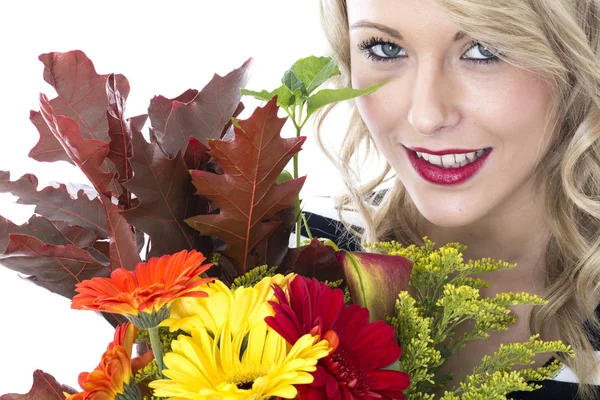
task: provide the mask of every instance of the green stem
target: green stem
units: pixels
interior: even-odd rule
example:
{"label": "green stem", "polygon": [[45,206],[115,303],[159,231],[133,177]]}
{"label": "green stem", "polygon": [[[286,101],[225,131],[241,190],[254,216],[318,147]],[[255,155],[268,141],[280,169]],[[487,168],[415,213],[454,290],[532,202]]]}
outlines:
{"label": "green stem", "polygon": [[164,369],[163,355],[162,346],[159,335],[159,330],[157,326],[152,328],[148,328],[149,335],[152,351],[153,349],[154,356],[156,360],[159,372],[162,376],[162,372]]}
{"label": "green stem", "polygon": [[308,237],[308,239],[312,241],[313,237],[310,231],[310,229],[307,222],[306,218],[304,214],[302,214],[302,220],[306,229]]}
{"label": "green stem", "polygon": [[[300,200],[299,195],[295,198],[294,210],[294,214],[296,218],[296,247],[300,247],[301,238],[301,234],[302,220],[300,214]],[[294,179],[297,179],[299,174],[299,155],[300,154],[296,153],[293,158],[293,175]],[[301,132],[302,126],[298,125],[297,121],[293,120],[294,124],[296,128],[296,137],[299,137]],[[298,116],[299,121],[302,121],[302,108],[303,104],[300,105]]]}
{"label": "green stem", "polygon": [[[298,194],[295,199],[294,208],[294,215],[296,218],[296,247],[300,247],[301,235],[301,225],[302,221],[300,217],[300,199]],[[299,168],[298,163],[298,154],[295,154],[293,158],[293,173],[294,179],[298,178],[298,173]]]}

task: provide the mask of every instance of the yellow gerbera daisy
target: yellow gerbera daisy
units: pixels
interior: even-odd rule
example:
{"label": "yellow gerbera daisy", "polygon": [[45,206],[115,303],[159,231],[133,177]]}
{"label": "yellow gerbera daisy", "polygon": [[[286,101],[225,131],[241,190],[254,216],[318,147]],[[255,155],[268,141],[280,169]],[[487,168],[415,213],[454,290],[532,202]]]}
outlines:
{"label": "yellow gerbera daisy", "polygon": [[313,379],[311,372],[315,371],[318,360],[328,355],[332,349],[326,340],[318,341],[318,338],[309,334],[302,336],[291,348],[284,339],[264,323],[258,323],[250,327],[249,322],[245,320],[234,333],[227,321],[214,337],[204,328],[192,330],[192,336],[180,335],[178,339],[172,342],[172,352],[166,354],[164,360],[167,367],[163,372],[167,378],[151,382],[149,386],[154,389],[154,395],[179,400],[187,399],[226,400],[259,400],[277,396],[289,399],[295,398],[297,391],[294,385],[312,383]]}
{"label": "yellow gerbera daisy", "polygon": [[206,293],[208,297],[186,298],[178,299],[172,307],[169,318],[163,322],[160,326],[169,326],[171,333],[180,329],[190,334],[193,329],[205,328],[210,332],[218,332],[227,320],[232,332],[236,332],[244,321],[248,321],[250,327],[257,323],[262,323],[265,317],[274,315],[271,307],[267,302],[274,299],[272,285],[276,285],[287,291],[287,283],[294,278],[295,274],[283,275],[279,274],[272,277],[266,277],[253,287],[242,287],[232,290],[220,281],[216,281],[202,286],[201,290]]}

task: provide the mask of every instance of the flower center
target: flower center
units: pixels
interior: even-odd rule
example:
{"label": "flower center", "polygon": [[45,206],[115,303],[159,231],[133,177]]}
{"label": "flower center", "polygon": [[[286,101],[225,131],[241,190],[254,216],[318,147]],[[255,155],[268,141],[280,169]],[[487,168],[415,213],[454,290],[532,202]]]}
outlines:
{"label": "flower center", "polygon": [[252,381],[249,382],[239,383],[238,382],[237,387],[240,389],[245,390],[249,390],[251,389],[254,382]]}
{"label": "flower center", "polygon": [[338,346],[338,349],[332,354],[324,359],[324,366],[327,371],[336,377],[336,379],[340,384],[344,385],[355,395],[359,397],[368,394],[368,386],[365,382],[369,372],[362,368],[353,352]]}
{"label": "flower center", "polygon": [[262,376],[266,375],[266,373],[261,373],[264,371],[254,371],[250,372],[245,372],[239,373],[233,376],[228,379],[228,383],[235,384],[239,389],[246,390],[251,390],[252,386],[256,379],[260,378]]}

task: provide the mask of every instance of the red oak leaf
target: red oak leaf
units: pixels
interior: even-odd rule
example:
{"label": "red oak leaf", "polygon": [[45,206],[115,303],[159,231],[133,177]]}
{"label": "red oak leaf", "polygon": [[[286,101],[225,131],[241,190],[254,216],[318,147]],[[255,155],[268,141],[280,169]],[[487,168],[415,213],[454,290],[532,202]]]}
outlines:
{"label": "red oak leaf", "polygon": [[94,249],[84,250],[71,244],[61,245],[46,244],[36,237],[17,233],[8,234],[8,243],[5,250],[0,256],[0,262],[3,266],[28,276],[28,280],[55,293],[71,298],[75,295],[75,284],[87,279],[99,276],[103,277],[108,276],[109,272],[107,259]]}
{"label": "red oak leaf", "polygon": [[101,194],[101,200],[105,209],[109,233],[109,244],[110,266],[111,271],[119,268],[123,268],[127,270],[134,270],[136,265],[141,261],[138,251],[138,247],[134,233],[126,220],[120,213],[116,205],[113,204],[110,199]]}
{"label": "red oak leaf", "polygon": [[100,140],[90,139],[85,139],[81,133],[78,124],[72,119],[68,117],[57,115],[55,111],[45,95],[40,94],[40,105],[43,118],[51,131],[73,161],[84,173],[99,194],[104,194],[113,180],[114,175],[101,169],[109,153],[109,144]]}
{"label": "red oak leaf", "polygon": [[52,222],[64,237],[70,242],[76,246],[81,248],[92,247],[96,241],[97,237],[94,231],[80,226],[74,225],[70,225],[62,221],[54,221]]}
{"label": "red oak leaf", "polygon": [[184,219],[192,214],[187,213],[196,211],[195,205],[189,203],[196,203],[202,199],[193,195],[190,173],[180,153],[171,158],[165,156],[156,142],[148,143],[134,127],[132,140],[134,152],[134,156],[130,161],[134,171],[134,177],[124,185],[135,195],[140,202],[139,206],[122,212],[123,216],[131,223],[150,236],[151,244],[151,256],[173,253],[185,249],[192,249],[203,250],[200,244],[194,242],[194,236],[199,236],[196,232],[184,223]]}
{"label": "red oak leaf", "polygon": [[184,154],[184,160],[186,165],[188,169],[205,169],[210,157],[208,154],[209,150],[203,143],[193,137],[190,137],[189,141]]}
{"label": "red oak leaf", "polygon": [[216,159],[225,174],[220,175],[202,171],[192,171],[192,178],[198,194],[209,198],[219,207],[220,213],[212,215],[202,215],[187,219],[186,222],[205,235],[216,235],[230,246],[223,254],[232,260],[241,274],[254,266],[251,256],[253,249],[270,235],[279,226],[279,221],[268,221],[276,213],[292,205],[304,182],[304,178],[295,179],[276,185],[276,179],[289,161],[301,148],[305,138],[280,138],[280,132],[286,120],[277,117],[276,99],[269,102],[262,108],[257,108],[249,120],[239,121],[235,129],[235,138],[231,141],[209,140],[211,156]]}
{"label": "red oak leaf", "polygon": [[186,103],[191,102],[197,95],[199,91],[195,89],[188,89],[176,98],[169,99],[161,95],[156,96],[150,101],[150,105],[148,109],[148,115],[152,126],[151,131],[155,138],[160,138],[164,137],[165,128],[173,107],[173,102]]}
{"label": "red oak leaf", "polygon": [[[106,112],[108,105],[106,90],[106,82],[109,75],[101,75],[97,74],[92,63],[82,51],[71,51],[66,53],[49,53],[40,55],[39,59],[44,63],[44,79],[55,88],[58,96],[49,101],[56,114],[70,118],[76,123],[83,138],[102,141],[108,144],[109,140]],[[51,127],[45,125],[41,114],[33,111],[29,117],[37,128],[40,135],[40,140],[30,152],[29,156],[39,161],[49,162],[63,160],[71,162],[76,164],[75,160],[70,161],[68,152],[53,133]],[[122,96],[126,98],[129,92],[129,83],[123,75],[116,75],[116,84]],[[104,160],[101,166],[102,170],[107,173],[115,173],[114,165]],[[120,195],[120,187],[117,182],[110,181],[110,189],[116,196]]]}
{"label": "red oak leaf", "polygon": [[40,370],[36,370],[33,374],[33,384],[31,390],[26,394],[6,394],[0,396],[0,400],[62,400],[66,398],[63,393],[72,394],[78,393],[76,390],[68,386],[60,384],[51,375]]}
{"label": "red oak leaf", "polygon": [[[73,242],[66,237],[57,227],[56,225],[46,218],[41,216],[33,215],[28,221],[28,222],[22,225],[16,225],[7,219],[0,216],[0,253],[5,251],[8,246],[10,234],[20,234],[34,237],[47,244],[60,245],[73,244]],[[65,224],[64,228],[74,228]]]}
{"label": "red oak leaf", "polygon": [[104,209],[98,198],[90,200],[83,190],[79,190],[76,198],[72,198],[65,185],[61,184],[59,188],[47,187],[37,192],[38,180],[33,174],[26,174],[16,181],[10,182],[10,172],[0,171],[0,192],[9,192],[18,197],[18,204],[36,205],[35,212],[46,217],[51,220],[59,220],[64,221],[70,225],[78,225],[93,230],[98,236],[105,237],[109,236]]}
{"label": "red oak leaf", "polygon": [[[108,105],[106,90],[106,83],[108,75],[98,75],[92,63],[82,51],[77,50],[64,53],[56,52],[39,55],[40,60],[44,65],[44,80],[54,87],[57,93],[57,97],[49,101],[57,114],[69,117],[76,121],[84,138],[99,140],[108,143],[109,139],[106,112]],[[31,118],[34,123],[38,128],[40,135],[40,140],[28,155],[34,159],[48,162],[68,159],[60,144],[50,131],[44,128],[39,113],[33,112]],[[117,86],[121,95],[126,99],[129,92],[129,83],[123,75],[116,75]]]}
{"label": "red oak leaf", "polygon": [[162,149],[171,157],[178,153],[184,151],[191,136],[205,143],[209,139],[218,139],[230,122],[235,113],[241,111],[239,103],[241,98],[240,89],[244,87],[248,79],[247,71],[253,59],[249,59],[239,68],[222,77],[215,74],[211,80],[200,92],[190,89],[175,99],[167,99],[162,96],[157,96],[152,100],[148,111],[154,134]]}
{"label": "red oak leaf", "polygon": [[133,125],[138,131],[142,131],[143,128],[148,118],[148,114],[143,114],[141,115],[135,116],[127,119],[128,120],[132,126]]}
{"label": "red oak leaf", "polygon": [[106,88],[108,100],[107,118],[108,122],[108,132],[110,137],[108,158],[114,163],[117,174],[117,179],[123,192],[119,199],[119,203],[126,209],[131,207],[131,195],[127,189],[121,185],[132,178],[133,173],[128,159],[132,157],[131,138],[132,134],[131,129],[131,122],[126,119],[124,115],[125,109],[125,99],[121,94],[117,86],[114,74],[111,74],[106,83]]}
{"label": "red oak leaf", "polygon": [[33,149],[29,152],[29,156],[37,161],[44,162],[65,161],[74,164],[60,143],[56,139],[48,127],[40,112],[31,110],[29,119],[37,129],[40,136],[40,139]]}
{"label": "red oak leaf", "polygon": [[46,97],[41,94],[41,106],[42,114],[48,126],[59,141],[69,156],[86,175],[98,193],[104,209],[104,213],[107,218],[110,250],[111,270],[121,267],[130,270],[134,269],[136,264],[141,261],[138,254],[134,234],[124,218],[120,215],[110,199],[110,192],[107,192],[108,185],[115,183],[113,174],[104,172],[102,168],[109,151],[109,145],[102,141],[83,138],[75,121],[70,118],[56,115]]}

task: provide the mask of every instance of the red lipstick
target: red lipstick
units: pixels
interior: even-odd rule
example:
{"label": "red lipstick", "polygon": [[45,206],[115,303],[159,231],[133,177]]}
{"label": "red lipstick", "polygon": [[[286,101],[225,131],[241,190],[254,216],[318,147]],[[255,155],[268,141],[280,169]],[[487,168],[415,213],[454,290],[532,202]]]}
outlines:
{"label": "red lipstick", "polygon": [[405,148],[412,166],[423,179],[431,183],[446,186],[459,184],[465,182],[471,178],[481,169],[492,150],[491,148],[485,149],[485,153],[473,162],[467,164],[461,167],[455,168],[445,168],[441,166],[435,165],[423,159],[416,154],[417,151],[439,156],[450,154],[461,154],[474,152],[480,150],[465,150],[451,149],[439,151],[435,151],[419,148]]}

